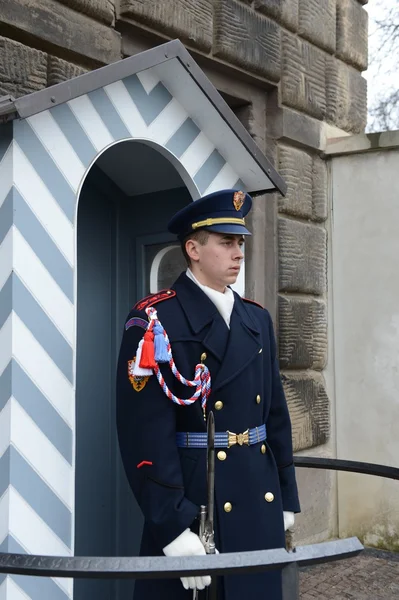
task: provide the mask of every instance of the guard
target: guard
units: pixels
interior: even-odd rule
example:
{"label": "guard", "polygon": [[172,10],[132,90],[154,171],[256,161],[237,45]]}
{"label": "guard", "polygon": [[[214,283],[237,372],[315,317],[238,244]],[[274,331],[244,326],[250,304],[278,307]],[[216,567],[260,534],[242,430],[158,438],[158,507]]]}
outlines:
{"label": "guard", "polygon": [[[229,287],[238,278],[243,258],[242,245],[249,232],[245,225],[245,218],[252,206],[252,198],[242,191],[224,190],[209,195],[185,207],[172,218],[168,227],[180,240],[188,267],[171,288],[150,296],[137,303],[126,319],[118,363],[117,384],[117,426],[121,453],[128,480],[143,513],[145,522],[140,553],[147,556],[199,555],[206,553],[198,535],[199,506],[207,503],[206,458],[206,417],[210,410],[214,411],[216,459],[215,486],[215,541],[218,552],[236,552],[285,547],[285,530],[294,523],[294,514],[300,510],[294,469],[290,419],[280,377],[272,322],[268,311],[256,303],[242,298]],[[282,600],[281,571],[258,574],[218,577],[218,600]],[[191,600],[194,589],[201,590],[210,584],[210,577],[195,577],[178,580],[140,580],[136,582],[134,599]]]}

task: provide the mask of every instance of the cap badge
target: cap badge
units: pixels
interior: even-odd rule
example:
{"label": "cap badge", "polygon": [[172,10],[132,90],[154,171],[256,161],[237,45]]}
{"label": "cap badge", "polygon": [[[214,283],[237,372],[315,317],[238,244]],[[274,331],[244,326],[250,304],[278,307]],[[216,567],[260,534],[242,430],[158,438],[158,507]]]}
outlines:
{"label": "cap badge", "polygon": [[235,191],[233,197],[233,203],[236,211],[240,211],[244,203],[245,199],[245,193],[241,191]]}

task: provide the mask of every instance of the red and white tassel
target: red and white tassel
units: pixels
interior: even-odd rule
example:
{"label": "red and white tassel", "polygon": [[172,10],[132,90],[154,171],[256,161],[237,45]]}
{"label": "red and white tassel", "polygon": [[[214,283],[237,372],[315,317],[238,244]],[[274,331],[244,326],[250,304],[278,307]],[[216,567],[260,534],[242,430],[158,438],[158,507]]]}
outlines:
{"label": "red and white tassel", "polygon": [[136,353],[136,357],[132,375],[135,377],[144,377],[153,375],[153,370],[151,369],[145,368],[141,368],[140,365],[142,351],[142,347],[144,342],[144,339],[142,339],[139,344]]}

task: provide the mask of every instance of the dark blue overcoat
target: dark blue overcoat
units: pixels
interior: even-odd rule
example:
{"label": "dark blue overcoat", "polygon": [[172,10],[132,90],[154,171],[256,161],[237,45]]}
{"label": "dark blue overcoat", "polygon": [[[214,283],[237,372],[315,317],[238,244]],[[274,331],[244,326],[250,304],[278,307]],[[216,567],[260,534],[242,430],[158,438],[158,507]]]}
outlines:
{"label": "dark blue overcoat", "polygon": [[[290,420],[280,378],[272,323],[269,313],[259,306],[243,300],[236,294],[229,330],[215,306],[195,283],[183,273],[172,287],[176,295],[155,305],[159,319],[169,336],[176,365],[184,377],[193,380],[195,367],[205,352],[212,379],[212,392],[208,402],[208,410],[214,409],[216,431],[244,432],[248,428],[266,424],[267,431],[266,452],[261,443],[250,446],[234,446],[225,450],[227,457],[223,460],[216,459],[215,507],[215,523],[216,543],[220,552],[259,550],[285,546],[283,510],[299,512],[299,505],[293,460]],[[176,448],[175,431],[193,432],[207,431],[199,401],[187,407],[176,405],[166,397],[154,375],[140,392],[135,391],[128,377],[128,361],[132,360],[144,331],[140,326],[134,325],[125,329],[119,357],[117,380],[117,426],[121,454],[129,482],[145,518],[140,555],[162,555],[162,549],[188,527],[198,532],[197,516],[200,504],[206,504],[206,449]],[[254,575],[230,576],[219,580],[219,600],[281,600],[281,576],[279,571]],[[192,592],[184,590],[180,580],[146,581],[136,581],[135,600],[191,600]],[[168,365],[161,366],[166,381],[176,396],[187,398],[192,395],[192,388],[183,387],[171,373]],[[136,317],[147,320],[146,312],[133,309],[126,320]],[[231,503],[231,512],[225,511],[225,503]],[[142,461],[153,463],[137,468]]]}

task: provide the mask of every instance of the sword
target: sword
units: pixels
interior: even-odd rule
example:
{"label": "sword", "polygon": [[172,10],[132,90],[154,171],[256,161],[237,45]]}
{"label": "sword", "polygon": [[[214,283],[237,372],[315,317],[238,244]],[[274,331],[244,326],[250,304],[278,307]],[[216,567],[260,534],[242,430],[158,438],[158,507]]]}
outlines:
{"label": "sword", "polygon": [[[200,514],[199,537],[205,548],[206,554],[215,554],[216,551],[214,537],[214,517],[215,463],[215,430],[214,415],[210,410],[207,421],[207,506],[201,505],[200,510]],[[216,600],[216,581],[214,576],[210,585],[206,591],[207,600]],[[193,600],[199,600],[199,594],[198,590],[194,590]]]}

